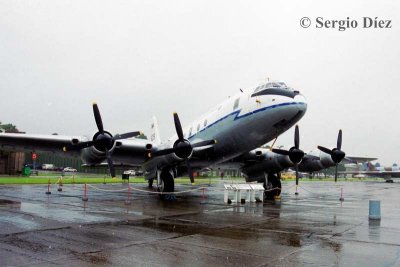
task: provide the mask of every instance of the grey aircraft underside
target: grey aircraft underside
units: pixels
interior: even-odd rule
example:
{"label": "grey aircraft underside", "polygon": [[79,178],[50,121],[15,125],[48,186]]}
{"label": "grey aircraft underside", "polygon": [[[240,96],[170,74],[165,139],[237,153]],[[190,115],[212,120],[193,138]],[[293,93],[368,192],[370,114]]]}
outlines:
{"label": "grey aircraft underside", "polygon": [[[265,187],[280,188],[272,192],[272,196],[279,195],[281,186],[279,172],[290,167],[306,172],[316,171],[337,165],[345,156],[341,148],[342,132],[339,132],[337,148],[331,149],[317,147],[322,151],[319,156],[305,154],[299,147],[299,131],[296,125],[294,145],[290,150],[274,149],[270,150],[259,147],[273,140],[296,124],[304,115],[307,109],[307,104],[303,95],[281,82],[269,82],[252,89],[242,91],[218,105],[183,129],[178,114],[173,113],[176,135],[161,143],[156,122],[153,120],[151,140],[146,140],[135,138],[140,132],[113,135],[105,130],[97,104],[93,103],[93,111],[98,130],[91,140],[81,136],[66,136],[0,133],[0,148],[5,150],[20,151],[51,152],[69,156],[80,156],[85,166],[94,166],[107,163],[112,176],[116,176],[114,165],[140,166],[143,170],[150,186],[156,181],[158,190],[162,192],[174,192],[174,178],[188,174],[192,182],[194,182],[193,172],[205,168],[227,165],[239,167],[245,175],[246,182],[255,181],[264,182]],[[162,194],[165,199],[173,195]]]}

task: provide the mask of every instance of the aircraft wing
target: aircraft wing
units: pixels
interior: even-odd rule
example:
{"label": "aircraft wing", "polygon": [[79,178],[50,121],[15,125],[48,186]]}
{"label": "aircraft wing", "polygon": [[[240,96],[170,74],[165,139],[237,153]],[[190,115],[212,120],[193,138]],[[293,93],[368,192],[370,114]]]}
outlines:
{"label": "aircraft wing", "polygon": [[356,156],[346,156],[344,159],[345,164],[346,162],[346,161],[350,163],[360,163],[373,161],[379,159],[377,158],[372,157]]}
{"label": "aircraft wing", "polygon": [[[50,135],[23,134],[21,133],[0,133],[0,149],[3,150],[14,151],[29,152],[33,151],[38,152],[49,152],[65,156],[75,157],[80,155],[80,150],[72,150],[65,152],[63,150],[64,146],[66,146],[88,140],[85,136],[72,136]],[[116,141],[116,144],[112,154],[113,159],[116,163],[129,165],[127,164],[137,165],[143,162],[147,159],[146,154],[149,150],[145,147],[149,144],[149,140],[133,138],[135,139],[125,139]]]}
{"label": "aircraft wing", "polygon": [[75,156],[79,155],[79,151],[72,151],[67,153],[63,152],[63,147],[70,144],[73,142],[87,141],[85,137],[70,136],[52,135],[38,135],[34,134],[14,133],[0,133],[0,149],[4,150],[25,152],[29,152],[33,151],[38,152],[51,152],[64,155]]}
{"label": "aircraft wing", "polygon": [[342,174],[349,174],[360,175],[364,175],[377,176],[377,177],[381,176],[396,175],[400,175],[400,171],[342,171],[337,173]]}

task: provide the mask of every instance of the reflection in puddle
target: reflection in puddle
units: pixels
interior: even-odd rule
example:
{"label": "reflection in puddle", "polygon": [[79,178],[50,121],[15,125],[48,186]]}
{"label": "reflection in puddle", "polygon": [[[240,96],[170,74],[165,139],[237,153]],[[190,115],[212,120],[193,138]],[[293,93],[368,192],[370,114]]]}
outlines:
{"label": "reflection in puddle", "polygon": [[369,229],[368,227],[369,232],[369,236],[370,240],[379,241],[380,239],[380,233],[381,229],[380,224],[381,226],[381,220],[369,220]]}
{"label": "reflection in puddle", "polygon": [[21,211],[32,214],[37,216],[55,220],[63,222],[97,222],[114,220],[107,217],[96,215],[90,214],[85,211],[85,206],[83,212],[81,210],[63,209],[56,206],[52,206],[48,204],[44,207],[43,205],[34,203],[21,203]]}
{"label": "reflection in puddle", "polygon": [[0,199],[0,207],[14,208],[15,208],[19,209],[21,206],[21,202],[19,201],[15,201],[7,199]]}

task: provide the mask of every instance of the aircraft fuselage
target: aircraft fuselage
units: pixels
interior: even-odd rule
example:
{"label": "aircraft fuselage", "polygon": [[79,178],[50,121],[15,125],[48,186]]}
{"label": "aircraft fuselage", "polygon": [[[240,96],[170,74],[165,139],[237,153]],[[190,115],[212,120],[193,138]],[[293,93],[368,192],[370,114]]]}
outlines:
{"label": "aircraft fuselage", "polygon": [[[283,88],[265,89],[257,87],[259,89],[242,92],[237,94],[221,103],[199,118],[184,128],[184,137],[191,142],[195,142],[201,140],[217,140],[217,144],[214,144],[212,156],[207,160],[200,161],[196,162],[196,159],[190,159],[192,165],[199,168],[217,164],[227,161],[263,145],[272,140],[287,130],[303,117],[307,108],[307,104],[304,96],[297,92],[287,88]],[[155,168],[162,168],[174,160],[180,160],[173,154],[151,159],[144,164],[144,170],[149,171]],[[177,138],[175,134],[162,146],[170,148]]]}

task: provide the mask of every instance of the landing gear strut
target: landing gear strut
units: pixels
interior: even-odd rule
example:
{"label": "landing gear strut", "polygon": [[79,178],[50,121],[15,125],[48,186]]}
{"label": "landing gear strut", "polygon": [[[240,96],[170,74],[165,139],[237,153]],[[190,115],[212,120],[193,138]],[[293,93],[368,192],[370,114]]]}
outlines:
{"label": "landing gear strut", "polygon": [[152,188],[154,179],[149,179],[148,182],[148,187],[151,188]]}
{"label": "landing gear strut", "polygon": [[[174,178],[172,173],[168,170],[163,170],[160,175],[160,182],[158,185],[158,191],[161,192],[174,192]],[[175,194],[161,194],[159,195],[162,200],[168,200],[172,201],[177,199],[176,198]]]}
{"label": "landing gear strut", "polygon": [[281,185],[280,176],[279,174],[277,175],[270,173],[264,181],[264,189],[269,191],[264,192],[264,199],[267,200],[275,200],[273,199],[277,196],[280,196],[281,192]]}

